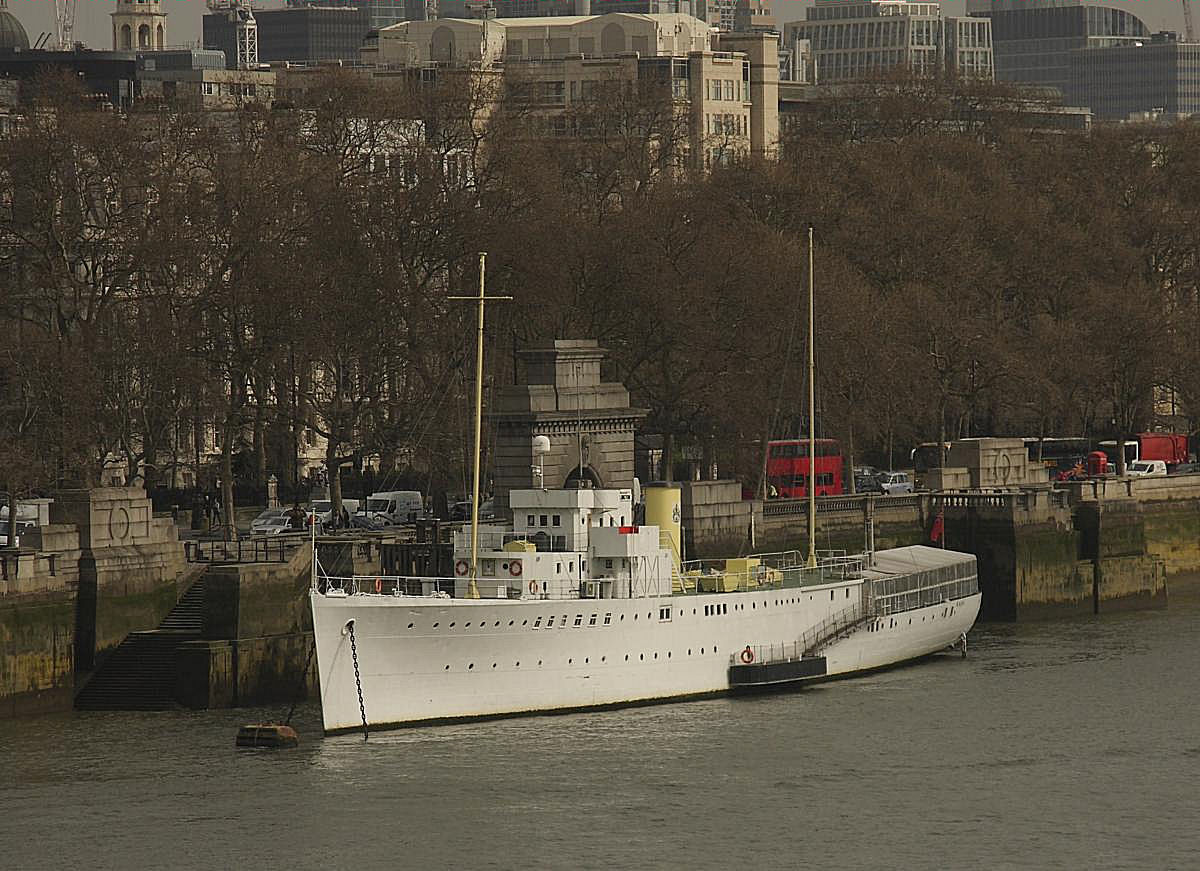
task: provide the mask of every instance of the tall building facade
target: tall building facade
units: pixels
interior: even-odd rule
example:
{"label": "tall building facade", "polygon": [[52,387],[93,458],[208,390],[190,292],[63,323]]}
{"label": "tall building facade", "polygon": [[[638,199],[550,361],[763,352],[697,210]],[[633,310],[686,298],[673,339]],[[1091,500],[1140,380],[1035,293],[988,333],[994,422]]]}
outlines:
{"label": "tall building facade", "polygon": [[968,14],[991,20],[997,81],[1056,88],[1066,94],[1070,80],[1071,55],[1074,50],[1104,48],[1135,44],[1149,39],[1151,33],[1143,21],[1130,11],[1107,5],[1086,4],[1081,0],[968,0]]}
{"label": "tall building facade", "polygon": [[1070,53],[1066,98],[1071,104],[1089,106],[1097,118],[1124,120],[1144,114],[1181,117],[1200,113],[1200,45],[1176,41],[1173,34],[1161,34],[1141,44],[1091,49],[1076,49]]}
{"label": "tall building facade", "polygon": [[288,0],[288,7],[365,8],[370,29],[375,30],[405,21],[414,20],[425,20],[426,0]]}
{"label": "tall building facade", "polygon": [[939,4],[901,0],[818,0],[808,11],[806,20],[787,24],[784,33],[784,45],[793,45],[798,40],[808,40],[812,67],[811,81],[818,84],[854,81],[878,75],[895,68],[907,68],[919,75],[932,75],[943,72],[990,81],[994,79],[991,27],[985,18],[942,17]]}
{"label": "tall building facade", "polygon": [[[307,6],[256,10],[258,59],[262,64],[274,61],[307,62],[342,61],[356,63],[365,38],[371,29],[367,8],[361,3],[353,6],[339,7],[311,7]],[[209,13],[203,17],[203,43],[205,49],[225,51],[227,66],[232,66],[229,59],[237,57],[235,26],[224,13]]]}
{"label": "tall building facade", "polygon": [[163,50],[166,45],[166,24],[167,14],[163,11],[161,0],[118,0],[116,11],[111,13],[113,42],[113,49],[119,51],[146,50]]}

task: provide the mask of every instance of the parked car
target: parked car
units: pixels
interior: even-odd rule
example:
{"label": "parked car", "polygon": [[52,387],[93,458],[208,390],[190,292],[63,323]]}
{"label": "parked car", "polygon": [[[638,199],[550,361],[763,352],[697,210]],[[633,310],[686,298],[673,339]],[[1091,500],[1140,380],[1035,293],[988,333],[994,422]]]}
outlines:
{"label": "parked car", "polygon": [[913,492],[913,486],[909,475],[904,472],[881,472],[877,477],[881,492],[887,495],[909,494]]}
{"label": "parked car", "polygon": [[1167,477],[1167,472],[1166,463],[1161,460],[1139,460],[1129,463],[1127,469],[1127,475],[1133,477]]}
{"label": "parked car", "polygon": [[[314,500],[309,507],[309,514],[315,516],[322,529],[333,527],[332,508],[332,500]],[[353,516],[358,510],[360,502],[356,499],[342,498],[342,505],[344,510]]]}
{"label": "parked car", "polygon": [[275,534],[265,532],[268,526],[273,525],[269,522],[283,517],[289,509],[285,507],[278,508],[268,508],[263,511],[252,520],[250,527],[250,531],[252,535],[263,534]]}
{"label": "parked car", "polygon": [[263,535],[267,536],[283,534],[291,530],[291,521],[288,516],[279,516],[268,518],[260,524],[256,528],[252,527],[252,531],[254,535]]}
{"label": "parked car", "polygon": [[858,494],[875,494],[883,492],[880,482],[880,473],[874,471],[873,473],[860,475],[856,473],[855,480],[855,492]]}
{"label": "parked car", "polygon": [[385,525],[398,525],[411,522],[415,516],[420,515],[424,509],[423,497],[419,491],[383,491],[372,494],[367,501],[367,512],[370,516],[379,520]]}

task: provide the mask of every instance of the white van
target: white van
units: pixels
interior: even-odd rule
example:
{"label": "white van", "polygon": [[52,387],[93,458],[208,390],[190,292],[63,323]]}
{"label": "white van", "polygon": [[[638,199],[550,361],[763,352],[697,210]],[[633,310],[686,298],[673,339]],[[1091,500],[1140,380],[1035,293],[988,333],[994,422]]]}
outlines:
{"label": "white van", "polygon": [[421,514],[424,508],[423,495],[418,491],[383,491],[372,494],[368,499],[366,508],[368,516],[378,520],[386,525],[398,525],[412,521],[415,516]]}
{"label": "white van", "polygon": [[1168,474],[1165,461],[1159,460],[1138,460],[1129,464],[1127,470],[1127,476],[1162,477],[1166,477]]}
{"label": "white van", "polygon": [[[323,500],[316,500],[311,503],[309,510],[310,515],[314,515],[323,528],[332,526],[332,500],[325,499]],[[355,514],[359,507],[359,500],[343,498],[342,505],[344,510],[351,515]]]}

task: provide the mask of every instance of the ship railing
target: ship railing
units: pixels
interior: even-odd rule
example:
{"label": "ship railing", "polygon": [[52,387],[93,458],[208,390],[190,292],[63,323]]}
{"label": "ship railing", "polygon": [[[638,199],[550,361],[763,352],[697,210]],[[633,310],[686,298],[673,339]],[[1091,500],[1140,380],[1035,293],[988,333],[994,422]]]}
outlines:
{"label": "ship railing", "polygon": [[971,596],[978,592],[977,576],[972,575],[968,577],[924,585],[918,582],[906,589],[884,593],[878,593],[875,598],[878,615],[886,616]]}
{"label": "ship railing", "polygon": [[731,666],[787,662],[797,661],[804,658],[804,649],[799,641],[791,641],[768,644],[748,645],[741,650],[730,655],[729,662]]}
{"label": "ship railing", "polygon": [[456,578],[444,578],[424,576],[389,575],[340,576],[320,574],[317,578],[317,591],[323,594],[368,595],[383,595],[399,597],[439,597],[452,596],[455,590]]}
{"label": "ship railing", "polygon": [[771,554],[756,554],[753,558],[760,560],[760,564],[749,568],[729,569],[729,560],[694,560],[682,563],[676,591],[687,593],[744,592],[765,589],[776,589],[823,585],[861,577],[863,566],[862,555],[849,556],[843,551],[820,551],[817,567],[810,568],[805,565],[806,556],[794,551]]}
{"label": "ship railing", "polygon": [[853,604],[819,622],[802,635],[799,643],[804,655],[809,656],[813,655],[821,648],[840,635],[877,616],[875,600],[864,590],[862,597]]}

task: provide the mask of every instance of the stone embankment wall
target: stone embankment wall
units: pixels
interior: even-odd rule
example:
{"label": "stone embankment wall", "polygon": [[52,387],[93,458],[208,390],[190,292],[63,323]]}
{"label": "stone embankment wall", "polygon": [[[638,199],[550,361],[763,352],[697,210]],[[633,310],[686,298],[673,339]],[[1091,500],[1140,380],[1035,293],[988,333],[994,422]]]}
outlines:
{"label": "stone embankment wall", "polygon": [[[1064,487],[983,492],[963,491],[895,497],[833,497],[819,499],[816,524],[817,550],[862,551],[866,544],[868,518],[873,520],[876,549],[928,542],[935,515],[944,511],[946,547],[976,554],[979,561],[984,620],[1011,620],[1104,612],[1127,607],[1153,607],[1165,605],[1168,585],[1200,580],[1200,475],[1075,483]],[[684,525],[689,558],[706,558],[807,548],[807,506],[804,500],[740,501],[740,493],[728,482],[684,482]],[[739,535],[739,524],[750,526]],[[706,494],[689,498],[689,491]]]}
{"label": "stone embankment wall", "polygon": [[25,532],[19,548],[0,551],[0,716],[70,708],[77,685],[130,632],[155,628],[174,605],[187,581],[182,546],[170,521],[153,517],[150,502],[141,489],[107,488],[88,491],[60,491],[49,507],[49,524]]}
{"label": "stone embankment wall", "polygon": [[[204,640],[186,643],[177,651],[176,700],[191,708],[221,708],[295,700],[299,687],[299,682],[312,642],[311,619],[308,597],[311,574],[311,550],[303,545],[292,551],[287,562],[213,566],[206,572],[203,617]],[[316,664],[311,665],[305,685],[310,692],[316,689]]]}

